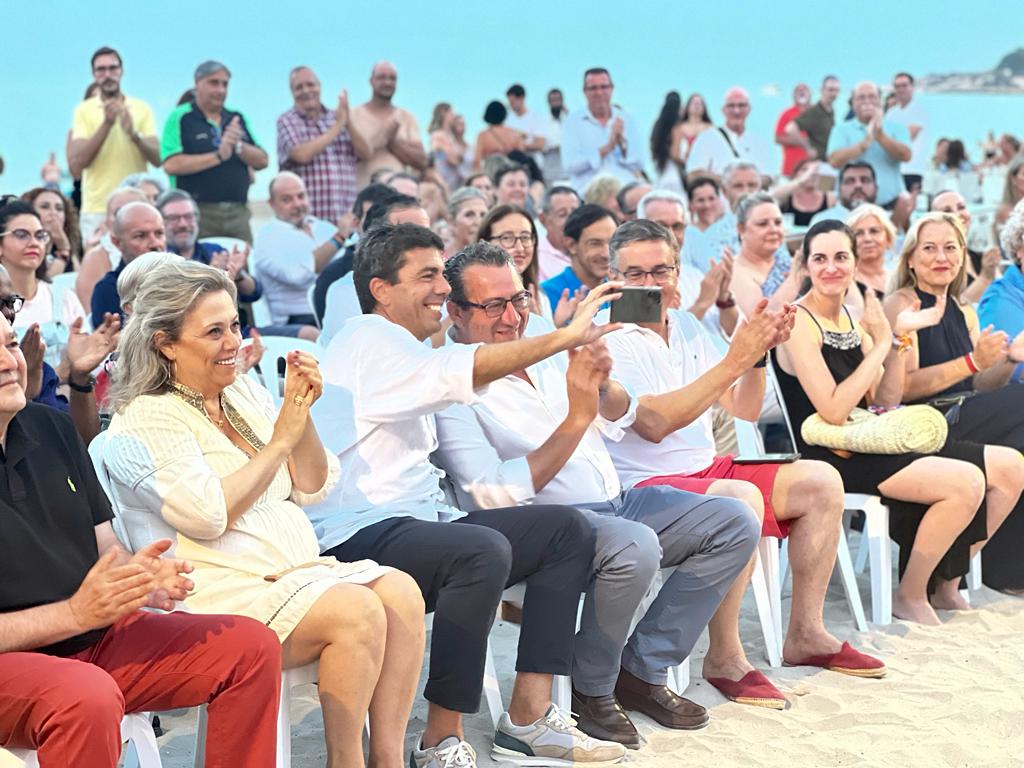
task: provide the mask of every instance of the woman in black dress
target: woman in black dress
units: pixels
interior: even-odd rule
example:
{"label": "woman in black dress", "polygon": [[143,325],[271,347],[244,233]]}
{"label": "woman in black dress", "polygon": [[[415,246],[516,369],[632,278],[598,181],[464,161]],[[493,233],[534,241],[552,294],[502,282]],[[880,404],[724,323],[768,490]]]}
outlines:
{"label": "woman in black dress", "polygon": [[[893,614],[901,618],[929,624],[940,623],[934,609],[967,609],[958,591],[960,577],[968,571],[971,548],[985,541],[989,525],[998,525],[1013,505],[1005,497],[1024,488],[1024,465],[1014,487],[997,486],[985,475],[988,467],[1012,465],[1020,458],[1008,449],[949,440],[937,455],[906,454],[896,455],[842,454],[806,444],[797,433],[798,446],[804,458],[826,460],[840,471],[847,491],[882,495],[891,510],[891,536],[901,544],[902,579],[893,599]],[[895,406],[901,399],[908,353],[893,345],[893,326],[899,337],[938,322],[941,315],[936,308],[924,310],[913,304],[902,310],[891,327],[875,294],[869,290],[860,324],[854,323],[842,301],[855,277],[856,255],[853,234],[843,223],[831,219],[812,226],[805,239],[802,257],[812,288],[796,303],[800,310],[791,339],[776,353],[777,374],[790,416],[797,425],[815,412],[831,424],[842,424],[855,406]],[[929,584],[935,588],[929,603]]]}
{"label": "woman in black dress", "polygon": [[[977,314],[972,306],[948,299],[938,325],[920,331],[908,359],[904,402],[930,402],[946,412],[952,438],[1024,450],[1024,385],[1010,382],[1016,365],[1024,359],[1024,331],[1011,341],[1005,333],[980,328]],[[896,273],[896,289],[883,304],[890,320],[918,300],[924,308],[933,307],[940,298],[961,296],[966,281],[965,266],[966,242],[958,217],[944,213],[931,213],[916,221],[907,234]],[[982,572],[984,583],[997,590],[1018,591],[1024,588],[1024,560],[1019,552],[1024,539],[1024,503],[1017,503],[1007,522],[984,550]],[[1018,452],[1018,466],[1009,470],[1008,483],[1024,461]]]}

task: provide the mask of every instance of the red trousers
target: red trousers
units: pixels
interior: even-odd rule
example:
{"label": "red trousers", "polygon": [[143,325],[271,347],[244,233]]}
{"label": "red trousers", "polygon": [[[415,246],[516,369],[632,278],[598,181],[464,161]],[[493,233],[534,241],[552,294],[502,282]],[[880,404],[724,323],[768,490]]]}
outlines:
{"label": "red trousers", "polygon": [[117,621],[98,644],[66,659],[33,652],[0,653],[0,745],[36,749],[42,767],[115,768],[121,752],[120,722],[125,712],[160,711],[209,703],[206,765],[227,768],[270,768],[275,764],[276,722],[281,675],[281,647],[276,635],[260,623],[244,617],[182,613],[160,614],[139,611]]}

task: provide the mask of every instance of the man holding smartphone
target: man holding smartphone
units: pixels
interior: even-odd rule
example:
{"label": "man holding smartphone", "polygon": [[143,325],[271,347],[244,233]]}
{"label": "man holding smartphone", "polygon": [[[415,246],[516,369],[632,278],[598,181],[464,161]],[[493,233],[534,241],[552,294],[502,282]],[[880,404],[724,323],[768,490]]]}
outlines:
{"label": "man holding smartphone", "polygon": [[[796,308],[788,306],[776,313],[767,311],[767,300],[762,300],[749,318],[738,326],[728,351],[722,356],[701,324],[689,313],[672,308],[676,277],[674,241],[668,229],[647,219],[621,225],[610,242],[611,270],[629,285],[662,285],[662,315],[658,323],[629,325],[605,337],[620,381],[638,397],[636,418],[620,442],[605,441],[625,488],[667,485],[684,490],[741,498],[764,518],[763,534],[778,537],[792,535],[790,554],[794,577],[792,615],[782,654],[787,663],[838,668],[867,677],[884,675],[884,664],[843,644],[825,629],[822,614],[824,598],[835,557],[845,494],[839,474],[825,463],[789,459],[789,463],[743,464],[730,457],[715,457],[710,408],[717,401],[735,417],[756,421],[763,401],[767,351],[788,339],[795,317]],[[711,645],[704,662],[704,677],[731,700],[782,709],[786,699],[746,658],[738,634],[738,615],[750,568],[736,581],[709,625]]]}

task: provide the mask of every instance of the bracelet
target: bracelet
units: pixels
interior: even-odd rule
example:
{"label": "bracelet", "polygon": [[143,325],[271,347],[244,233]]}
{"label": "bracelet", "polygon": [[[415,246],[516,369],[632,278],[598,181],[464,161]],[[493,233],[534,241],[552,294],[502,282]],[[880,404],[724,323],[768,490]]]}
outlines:
{"label": "bracelet", "polygon": [[972,351],[963,356],[963,358],[972,374],[976,374],[980,372],[980,369],[976,363]]}
{"label": "bracelet", "polygon": [[96,380],[94,376],[90,375],[87,384],[83,385],[76,384],[69,375],[67,382],[70,389],[76,392],[87,394],[93,393]]}
{"label": "bracelet", "polygon": [[913,342],[912,337],[908,334],[895,335],[894,333],[892,345],[898,352],[902,352],[913,347]]}
{"label": "bracelet", "polygon": [[768,358],[768,353],[765,353],[765,355],[753,365],[753,368],[764,368],[767,366]]}
{"label": "bracelet", "polygon": [[337,250],[341,250],[344,246],[344,242],[338,239],[338,237],[334,235],[329,240],[335,245]]}
{"label": "bracelet", "polygon": [[736,304],[734,297],[730,294],[728,299],[724,300],[725,301],[717,300],[715,301],[715,305],[719,310],[729,309],[735,306]]}

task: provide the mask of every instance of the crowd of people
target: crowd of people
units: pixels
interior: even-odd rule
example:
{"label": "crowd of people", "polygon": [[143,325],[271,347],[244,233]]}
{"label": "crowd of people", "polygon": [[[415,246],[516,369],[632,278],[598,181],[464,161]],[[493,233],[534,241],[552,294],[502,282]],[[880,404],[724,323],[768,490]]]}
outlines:
{"label": "crowd of people", "polygon": [[[7,527],[0,549],[0,746],[37,749],[41,764],[116,765],[122,713],[209,704],[208,765],[273,766],[280,670],[317,663],[328,765],[363,766],[363,724],[369,722],[369,764],[383,768],[475,766],[462,718],[480,707],[488,635],[506,587],[525,584],[521,605],[500,606],[521,627],[512,700],[496,726],[491,756],[518,765],[613,764],[642,744],[630,712],[683,731],[708,725],[708,711],[669,688],[668,675],[709,631],[702,676],[730,702],[783,710],[786,696],[745,657],[738,617],[761,537],[788,538],[794,597],[781,655],[785,663],[866,678],[884,677],[887,665],[829,632],[822,610],[843,526],[844,491],[882,496],[901,555],[892,614],[911,623],[941,625],[945,612],[970,610],[959,584],[980,551],[987,585],[1024,595],[1024,456],[1024,154],[1009,134],[986,150],[984,173],[1005,175],[1004,196],[986,209],[957,180],[976,171],[956,140],[928,158],[931,126],[907,72],[894,76],[889,100],[876,83],[856,83],[844,120],[838,79],[825,76],[818,99],[801,83],[769,138],[747,128],[751,99],[741,86],[727,89],[718,126],[703,96],[669,93],[649,136],[615,100],[611,72],[599,67],[583,73],[584,106],[568,111],[561,89],[547,93],[548,111],[533,112],[519,83],[485,108],[486,128],[470,143],[463,119],[447,101],[434,108],[425,144],[416,117],[394,103],[399,73],[388,61],[372,66],[369,101],[351,107],[346,89],[326,106],[317,74],[302,65],[288,73],[293,105],[276,120],[277,171],[267,189],[272,217],[252,230],[249,188],[270,159],[246,113],[227,107],[231,70],[207,60],[161,128],[147,103],[122,92],[122,56],[104,47],[91,57],[93,84],[75,111],[66,154],[74,191],[49,184],[4,199],[0,208],[0,434]],[[761,421],[767,445],[788,441],[783,417],[845,425],[858,407],[882,418],[919,403],[940,411],[949,431],[934,451],[870,453],[823,447],[798,428],[786,456],[752,462],[739,455],[734,420]],[[429,714],[410,756],[403,750],[425,648],[424,613],[433,613],[425,697]],[[284,359],[273,393],[249,372],[267,365],[260,336],[303,339]],[[638,289],[654,301],[649,315],[618,319],[616,302]],[[572,714],[551,700],[554,676],[571,678]]]}

